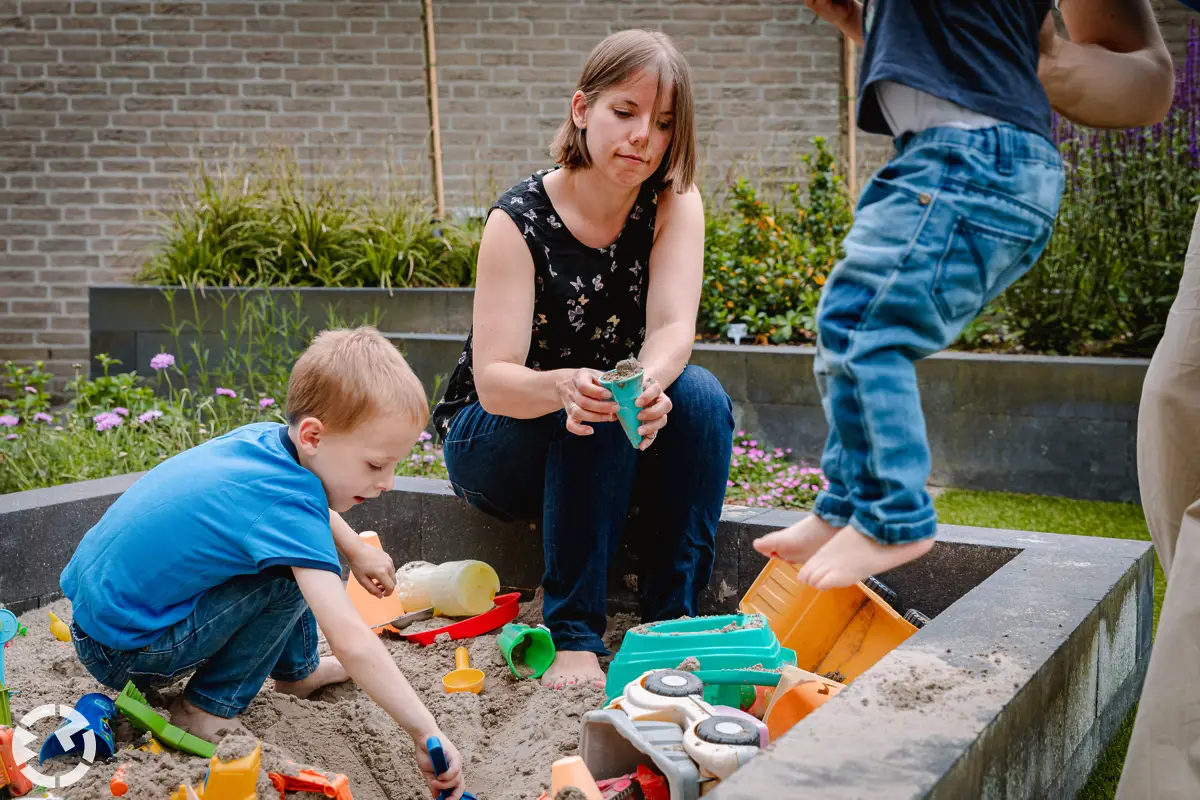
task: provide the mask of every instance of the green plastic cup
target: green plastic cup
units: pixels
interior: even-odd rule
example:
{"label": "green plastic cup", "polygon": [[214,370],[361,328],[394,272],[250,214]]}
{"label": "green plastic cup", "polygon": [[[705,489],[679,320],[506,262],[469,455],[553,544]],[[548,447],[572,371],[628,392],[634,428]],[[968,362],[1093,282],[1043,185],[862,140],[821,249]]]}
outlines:
{"label": "green plastic cup", "polygon": [[556,650],[550,632],[543,626],[533,627],[519,623],[507,623],[502,629],[497,639],[498,645],[513,675],[519,680],[529,678],[536,679],[541,677],[554,661]]}
{"label": "green plastic cup", "polygon": [[612,392],[613,399],[618,405],[618,419],[633,447],[639,447],[643,438],[638,431],[641,423],[636,417],[642,409],[635,405],[636,399],[642,395],[644,370],[640,370],[635,374],[627,378],[615,379],[607,379],[603,376],[599,379],[599,383]]}

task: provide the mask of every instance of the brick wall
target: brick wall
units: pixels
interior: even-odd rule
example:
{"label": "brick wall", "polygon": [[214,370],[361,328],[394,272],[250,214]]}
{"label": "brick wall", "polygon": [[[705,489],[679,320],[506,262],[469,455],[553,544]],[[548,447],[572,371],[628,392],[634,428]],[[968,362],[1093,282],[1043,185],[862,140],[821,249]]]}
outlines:
{"label": "brick wall", "polygon": [[[86,285],[128,280],[150,240],[155,211],[197,158],[222,158],[233,149],[293,145],[302,159],[325,172],[355,165],[374,173],[393,168],[421,185],[429,174],[419,0],[120,2],[112,0],[0,0],[0,359],[43,360],[64,377],[87,356]],[[631,0],[612,4],[577,0],[434,0],[447,198],[452,206],[478,206],[533,168],[547,165],[546,145],[562,119],[587,51],[611,31],[642,25],[672,34],[693,66],[700,138],[708,188],[733,171],[770,181],[793,172],[814,134],[838,144],[839,40],[832,27],[818,23],[799,0]],[[1188,14],[1168,0],[1165,20],[1180,53]],[[884,156],[879,138],[859,136],[864,170]]]}

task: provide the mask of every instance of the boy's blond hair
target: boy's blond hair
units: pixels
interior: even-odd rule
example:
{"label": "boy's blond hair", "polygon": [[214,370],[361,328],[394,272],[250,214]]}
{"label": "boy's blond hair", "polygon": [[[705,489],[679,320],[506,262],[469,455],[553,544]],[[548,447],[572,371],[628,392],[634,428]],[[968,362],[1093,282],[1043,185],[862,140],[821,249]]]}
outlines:
{"label": "boy's blond hair", "polygon": [[429,420],[429,407],[423,386],[399,351],[373,327],[363,326],[351,329],[326,330],[317,335],[293,367],[288,384],[286,416],[290,425],[310,416],[319,419],[326,428],[335,431],[348,431],[379,413],[398,413],[416,425],[423,428]]}

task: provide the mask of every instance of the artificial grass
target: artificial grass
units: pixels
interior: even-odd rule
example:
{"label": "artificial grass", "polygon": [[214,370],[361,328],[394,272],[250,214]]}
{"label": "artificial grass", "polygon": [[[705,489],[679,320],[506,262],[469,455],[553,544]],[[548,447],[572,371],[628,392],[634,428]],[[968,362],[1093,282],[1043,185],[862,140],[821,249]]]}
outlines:
{"label": "artificial grass", "polygon": [[[1133,504],[1099,502],[1037,496],[953,490],[943,493],[935,501],[941,523],[1078,535],[1150,540],[1141,507]],[[1075,800],[1109,800],[1115,796],[1131,734],[1136,710],[1135,706]],[[1156,629],[1166,585],[1161,566],[1155,561],[1154,624]]]}

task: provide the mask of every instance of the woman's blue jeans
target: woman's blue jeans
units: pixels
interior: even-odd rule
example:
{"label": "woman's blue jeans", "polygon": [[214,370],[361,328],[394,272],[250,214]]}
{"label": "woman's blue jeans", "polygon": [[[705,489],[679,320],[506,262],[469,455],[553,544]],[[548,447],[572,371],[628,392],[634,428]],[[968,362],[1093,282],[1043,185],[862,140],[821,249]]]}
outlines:
{"label": "woman's blue jeans", "polygon": [[473,506],[505,521],[542,519],[544,547],[544,618],[558,649],[607,653],[602,638],[606,625],[607,568],[620,543],[635,491],[639,499],[639,517],[652,539],[644,542],[644,573],[638,583],[644,621],[651,621],[696,615],[699,595],[711,576],[717,530],[726,489],[732,445],[733,421],[731,401],[715,377],[703,368],[689,365],[666,391],[673,405],[666,424],[647,451],[634,450],[618,422],[594,424],[592,436],[576,436],[565,429],[565,411],[533,419],[517,419],[489,414],[476,401],[455,415],[443,448],[454,492]]}

